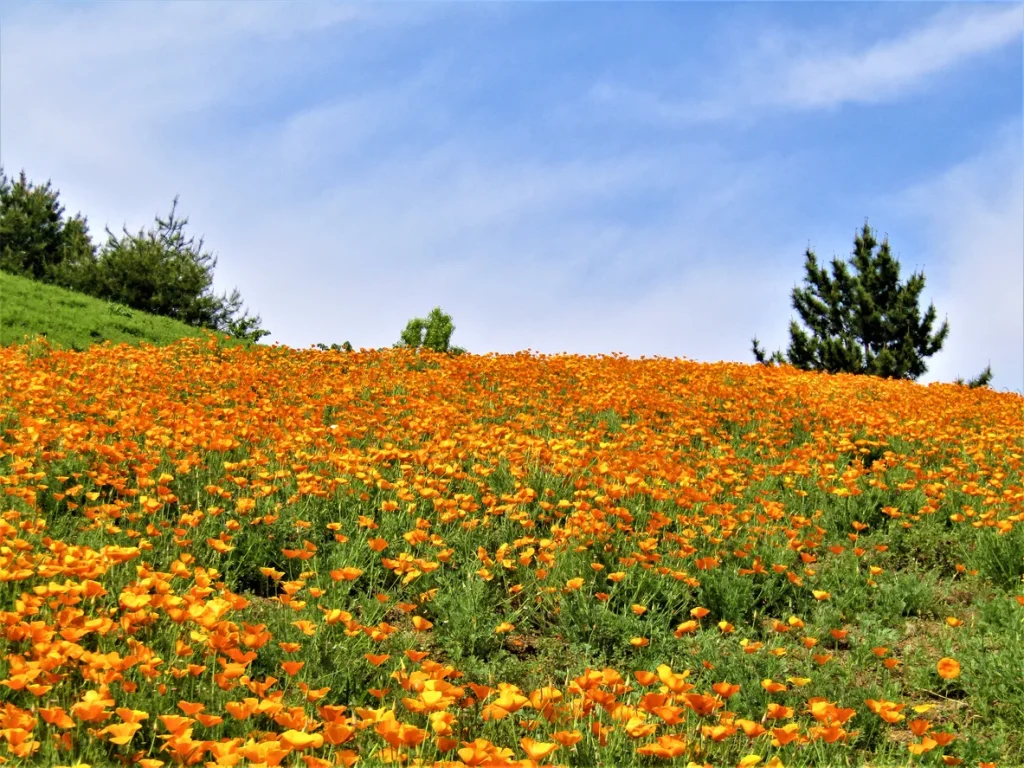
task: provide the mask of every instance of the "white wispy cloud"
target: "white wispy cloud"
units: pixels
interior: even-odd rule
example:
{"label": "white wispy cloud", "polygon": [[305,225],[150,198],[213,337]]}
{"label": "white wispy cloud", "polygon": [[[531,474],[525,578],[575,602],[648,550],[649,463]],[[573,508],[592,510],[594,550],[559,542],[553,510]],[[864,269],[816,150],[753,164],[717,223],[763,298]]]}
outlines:
{"label": "white wispy cloud", "polygon": [[[722,181],[703,181],[707,196],[701,203],[680,201],[669,216],[672,224],[626,225],[587,212],[590,205],[667,184],[669,179],[692,178],[696,184],[708,174],[696,155],[667,163],[642,155],[591,163],[540,164],[443,150],[414,161],[382,165],[323,194],[313,205],[290,207],[252,224],[227,226],[217,239],[235,252],[247,253],[261,268],[244,276],[253,304],[276,308],[264,314],[278,339],[295,345],[346,338],[369,347],[392,343],[407,319],[439,303],[456,318],[458,342],[473,350],[612,351],[704,357],[745,357],[751,335],[764,325],[765,295],[780,299],[778,310],[785,312],[786,294],[768,286],[778,280],[769,261],[756,271],[738,270],[740,261],[755,261],[748,248],[772,207],[763,205],[763,216],[741,213],[766,194],[765,186],[783,170],[777,161],[753,166],[719,164]],[[285,243],[294,260],[273,257]],[[732,180],[754,170],[743,184]]]}
{"label": "white wispy cloud", "polygon": [[881,41],[861,51],[798,56],[780,71],[777,90],[769,91],[771,100],[780,104],[801,108],[829,107],[847,103],[876,103],[891,100],[925,84],[929,78],[967,62],[975,57],[1020,42],[1024,26],[1024,4],[1011,4],[1007,6],[962,8],[938,12],[923,27],[911,30],[902,36]]}
{"label": "white wispy cloud", "polygon": [[751,126],[766,111],[831,109],[847,104],[874,104],[890,102],[939,82],[938,77],[979,57],[1021,43],[1024,32],[1024,3],[990,5],[964,4],[934,13],[924,24],[872,42],[853,41],[855,29],[846,26],[796,30],[772,25],[755,29],[743,24],[722,39],[731,48],[728,56],[721,57],[721,66],[699,73],[675,73],[671,92],[630,83],[605,79],[593,85],[588,94],[590,102],[622,120],[682,126],[707,124],[727,120]]}
{"label": "white wispy cloud", "polygon": [[[124,221],[137,224],[150,221],[157,210],[165,212],[175,191],[192,192],[205,187],[224,155],[215,150],[214,128],[226,110],[260,106],[260,100],[293,90],[309,65],[308,41],[354,26],[368,31],[381,26],[415,24],[422,12],[416,7],[384,5],[379,8],[336,3],[225,2],[165,3],[27,4],[6,7],[0,32],[3,87],[0,91],[5,164],[52,176],[69,202],[81,201],[92,222],[118,229]],[[248,143],[248,126],[241,126],[227,148],[229,155]]]}

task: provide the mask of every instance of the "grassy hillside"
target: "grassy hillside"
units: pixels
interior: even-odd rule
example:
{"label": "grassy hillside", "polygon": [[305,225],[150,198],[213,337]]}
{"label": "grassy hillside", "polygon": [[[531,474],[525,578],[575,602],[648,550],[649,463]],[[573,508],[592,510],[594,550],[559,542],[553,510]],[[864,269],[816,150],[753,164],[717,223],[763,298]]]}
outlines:
{"label": "grassy hillside", "polygon": [[167,344],[179,338],[201,336],[201,330],[167,318],[155,316],[51,285],[0,272],[0,346],[21,343],[43,334],[52,345],[80,350],[107,340],[114,342]]}
{"label": "grassy hillside", "polygon": [[256,345],[231,348],[184,339],[157,350],[95,344],[83,353],[0,347],[0,675],[0,757],[17,766],[230,765],[538,768],[542,765],[751,768],[1024,765],[1024,397],[1007,393],[727,363],[522,354],[445,356],[396,350],[342,354]]}

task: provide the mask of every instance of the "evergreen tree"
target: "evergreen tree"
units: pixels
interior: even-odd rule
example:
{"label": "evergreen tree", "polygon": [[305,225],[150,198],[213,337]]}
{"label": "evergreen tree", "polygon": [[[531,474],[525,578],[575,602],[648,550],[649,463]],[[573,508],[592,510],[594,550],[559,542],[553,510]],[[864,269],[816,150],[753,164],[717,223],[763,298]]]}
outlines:
{"label": "evergreen tree", "polygon": [[190,325],[204,327],[254,341],[270,333],[258,327],[262,318],[245,313],[239,291],[217,296],[212,292],[213,272],[218,259],[205,249],[203,239],[185,235],[184,229],[189,219],[177,217],[178,198],[175,196],[169,216],[165,220],[157,216],[155,228],[133,234],[124,227],[120,238],[107,229],[108,240],[101,250],[97,263],[92,290],[93,295],[140,310],[176,319]]}
{"label": "evergreen tree", "polygon": [[966,381],[961,377],[957,377],[953,382],[960,386],[965,386],[971,388],[977,388],[988,387],[992,379],[993,374],[989,363],[975,378]]}
{"label": "evergreen tree", "polygon": [[17,181],[12,184],[0,167],[0,269],[11,273],[75,288],[88,282],[89,274],[96,261],[96,250],[90,239],[86,220],[79,214],[69,220],[65,220],[63,207],[59,201],[59,192],[53,189],[49,181],[43,186],[32,185],[23,170]]}
{"label": "evergreen tree", "polygon": [[451,316],[443,312],[440,307],[435,307],[426,318],[414,318],[410,320],[401,334],[400,340],[395,346],[414,348],[425,348],[438,352],[450,352],[454,354],[460,354],[466,352],[461,347],[450,347],[450,340],[455,328]]}
{"label": "evergreen tree", "polygon": [[63,231],[63,253],[57,266],[50,271],[49,281],[66,288],[85,293],[91,292],[97,266],[97,250],[90,237],[86,220],[78,215],[65,223]]}
{"label": "evergreen tree", "polygon": [[807,248],[805,266],[805,288],[793,288],[792,302],[806,330],[795,321],[790,323],[790,343],[785,357],[780,351],[767,356],[755,336],[752,351],[758,361],[765,364],[786,362],[800,369],[865,374],[891,378],[916,379],[927,371],[925,360],[940,350],[949,332],[947,321],[933,332],[937,315],[934,305],[930,305],[922,317],[918,302],[926,281],[923,273],[915,273],[904,283],[900,283],[900,264],[892,255],[886,238],[877,252],[874,234],[865,220],[863,230],[855,236],[855,246],[848,265],[837,258],[832,259],[831,277],[826,268],[819,266],[814,252]]}

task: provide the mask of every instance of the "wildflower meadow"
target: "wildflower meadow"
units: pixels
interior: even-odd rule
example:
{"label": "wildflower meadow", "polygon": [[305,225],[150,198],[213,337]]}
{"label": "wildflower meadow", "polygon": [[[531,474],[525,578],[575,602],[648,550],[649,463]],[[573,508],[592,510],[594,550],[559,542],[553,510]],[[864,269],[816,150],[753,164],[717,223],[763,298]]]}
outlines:
{"label": "wildflower meadow", "polygon": [[213,336],[160,346],[101,344],[80,352],[34,343],[0,348],[0,760],[18,766],[655,766],[1008,766],[1024,764],[1024,401],[1018,394],[763,366],[621,356],[447,355],[404,349],[343,352],[225,344]]}

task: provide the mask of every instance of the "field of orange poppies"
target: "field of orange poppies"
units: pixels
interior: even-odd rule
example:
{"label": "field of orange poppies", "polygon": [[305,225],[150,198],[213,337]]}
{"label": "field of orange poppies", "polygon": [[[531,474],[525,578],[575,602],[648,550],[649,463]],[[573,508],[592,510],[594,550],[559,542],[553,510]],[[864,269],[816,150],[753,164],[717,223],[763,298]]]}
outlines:
{"label": "field of orange poppies", "polygon": [[700,364],[683,360],[535,355],[444,356],[397,350],[346,353],[231,347],[209,337],[161,347],[97,346],[80,353],[27,344],[0,349],[0,758],[11,765],[412,766],[670,765],[689,766],[1024,765],[1024,399],[1014,394],[734,364]]}

